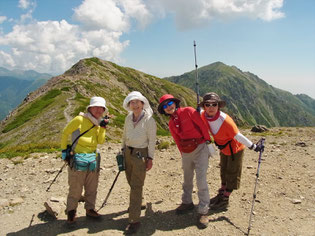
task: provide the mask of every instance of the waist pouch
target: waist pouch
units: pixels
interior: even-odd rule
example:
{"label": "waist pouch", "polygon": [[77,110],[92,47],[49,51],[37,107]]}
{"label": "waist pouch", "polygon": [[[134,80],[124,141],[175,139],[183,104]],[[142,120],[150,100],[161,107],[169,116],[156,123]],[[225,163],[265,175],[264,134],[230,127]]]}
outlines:
{"label": "waist pouch", "polygon": [[100,158],[99,154],[97,153],[77,153],[74,155],[73,164],[73,168],[75,168],[75,170],[82,171],[94,171],[99,170]]}
{"label": "waist pouch", "polygon": [[190,153],[194,151],[198,146],[199,144],[203,142],[204,139],[202,138],[196,138],[192,139],[184,139],[180,140],[179,144],[180,146],[181,151],[185,153]]}

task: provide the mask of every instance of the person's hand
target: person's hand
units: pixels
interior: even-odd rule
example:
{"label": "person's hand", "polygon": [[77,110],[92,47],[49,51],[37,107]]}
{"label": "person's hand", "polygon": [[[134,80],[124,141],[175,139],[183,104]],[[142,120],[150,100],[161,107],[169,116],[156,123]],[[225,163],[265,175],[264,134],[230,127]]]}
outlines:
{"label": "person's hand", "polygon": [[210,144],[207,144],[208,149],[211,157],[215,157],[216,155],[216,150],[213,144],[212,143],[208,143]]}
{"label": "person's hand", "polygon": [[61,154],[62,160],[66,160],[66,153],[67,155],[66,150],[65,148],[64,151],[63,149]]}
{"label": "person's hand", "polygon": [[259,152],[264,148],[260,145],[256,145],[255,149],[254,150],[254,151]]}
{"label": "person's hand", "polygon": [[253,150],[257,152],[260,152],[262,150],[262,146],[258,144],[259,145],[255,144],[251,144],[253,145],[248,149]]}
{"label": "person's hand", "polygon": [[147,158],[146,161],[146,171],[148,171],[152,168],[153,164],[153,163],[151,158]]}
{"label": "person's hand", "polygon": [[105,128],[106,128],[106,127],[109,122],[109,118],[110,117],[106,116],[102,118],[100,122],[100,127]]}

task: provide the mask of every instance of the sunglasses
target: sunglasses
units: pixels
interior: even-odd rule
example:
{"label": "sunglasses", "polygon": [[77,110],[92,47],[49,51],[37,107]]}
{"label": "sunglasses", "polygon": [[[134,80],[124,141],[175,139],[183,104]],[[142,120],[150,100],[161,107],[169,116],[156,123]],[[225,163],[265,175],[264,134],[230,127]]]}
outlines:
{"label": "sunglasses", "polygon": [[163,105],[162,108],[165,109],[169,106],[173,105],[174,103],[174,101],[169,101],[168,103]]}
{"label": "sunglasses", "polygon": [[207,107],[215,107],[219,104],[217,103],[205,103],[204,106]]}

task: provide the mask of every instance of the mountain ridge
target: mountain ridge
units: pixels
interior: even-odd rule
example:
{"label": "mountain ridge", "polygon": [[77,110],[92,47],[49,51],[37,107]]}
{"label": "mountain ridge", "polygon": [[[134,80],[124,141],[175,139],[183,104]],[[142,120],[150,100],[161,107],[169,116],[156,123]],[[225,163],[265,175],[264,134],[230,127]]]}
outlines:
{"label": "mountain ridge", "polygon": [[1,123],[0,128],[0,147],[7,147],[13,145],[32,143],[49,142],[54,143],[58,146],[62,129],[64,128],[67,122],[63,110],[67,110],[71,118],[84,111],[89,103],[89,98],[93,96],[100,96],[105,97],[111,118],[107,131],[107,138],[114,141],[120,141],[125,117],[128,113],[122,108],[123,101],[129,92],[136,90],[139,91],[147,97],[154,112],[154,118],[156,119],[158,128],[158,134],[168,134],[167,118],[157,113],[157,107],[160,96],[166,93],[171,93],[180,98],[183,106],[194,106],[195,96],[193,91],[187,88],[139,71],[134,69],[120,66],[114,63],[95,58],[87,58],[79,61],[63,74],[59,76],[52,77],[47,83],[28,95],[20,105],[12,112],[10,117]]}
{"label": "mountain ridge", "polygon": [[[170,93],[181,100],[181,106],[189,106],[196,107],[196,93],[191,89],[171,82],[127,67],[123,67],[111,62],[102,60],[94,57],[81,60],[70,68],[63,74],[49,79],[43,86],[28,94],[20,105],[12,111],[9,117],[0,123],[0,154],[2,148],[8,148],[14,146],[39,144],[43,146],[59,148],[59,144],[62,130],[69,120],[85,110],[91,96],[100,96],[105,97],[111,118],[106,134],[107,139],[116,142],[120,142],[125,117],[128,113],[122,108],[123,101],[129,92],[137,90],[147,97],[154,112],[154,117],[157,123],[159,135],[168,135],[167,117],[160,115],[157,111],[159,99],[163,94]],[[229,67],[222,63],[215,63],[210,71],[205,68],[198,69],[201,84],[207,83],[220,89],[216,90],[201,85],[201,92],[216,91],[227,103],[227,111],[239,125],[262,124],[269,126],[297,126],[309,122],[308,117],[313,118],[311,114],[301,108],[295,111],[296,105],[292,106],[293,110],[282,110],[280,115],[272,109],[273,100],[275,99],[280,110],[283,105],[298,103],[302,106],[308,106],[315,101],[306,96],[300,96],[304,103],[289,93],[275,88],[251,73],[243,73],[235,67]],[[183,74],[190,79],[181,81],[194,86],[194,71]],[[294,123],[290,122],[291,117],[288,112],[298,116]],[[216,79],[204,80],[204,75],[211,75]],[[282,94],[283,98],[279,99],[277,93]],[[180,77],[174,77],[174,80],[180,80]],[[302,112],[308,116],[301,116]],[[229,88],[233,88],[231,94]],[[257,82],[261,86],[256,86]],[[284,122],[280,123],[282,118]],[[255,98],[256,94],[260,95]]]}
{"label": "mountain ridge", "polygon": [[[209,91],[217,92],[222,99],[226,100],[227,104],[226,111],[231,114],[238,124],[242,125],[246,125],[262,124],[270,127],[273,126],[315,126],[314,105],[314,100],[306,95],[298,96],[293,95],[289,92],[276,88],[261,79],[256,75],[250,72],[244,72],[235,66],[228,66],[221,62],[217,62],[198,68],[199,87],[201,96]],[[190,71],[178,76],[174,76],[163,78],[165,79],[195,90],[195,71]]]}

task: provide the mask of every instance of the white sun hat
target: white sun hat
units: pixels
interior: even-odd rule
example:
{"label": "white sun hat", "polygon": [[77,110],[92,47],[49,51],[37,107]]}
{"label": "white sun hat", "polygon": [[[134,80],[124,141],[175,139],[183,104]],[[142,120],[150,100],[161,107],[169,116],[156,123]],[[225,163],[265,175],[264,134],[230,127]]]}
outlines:
{"label": "white sun hat", "polygon": [[87,107],[87,109],[91,107],[102,107],[106,109],[104,110],[107,110],[106,103],[105,99],[104,98],[95,96],[96,97],[92,97],[90,100],[90,104]]}
{"label": "white sun hat", "polygon": [[136,91],[132,91],[132,92],[128,94],[123,103],[123,105],[124,109],[130,112],[131,112],[131,110],[129,106],[129,102],[133,100],[139,100],[143,102],[144,103],[144,107],[143,108],[149,116],[152,116],[153,112],[148,101],[146,97],[143,96],[140,92]]}

